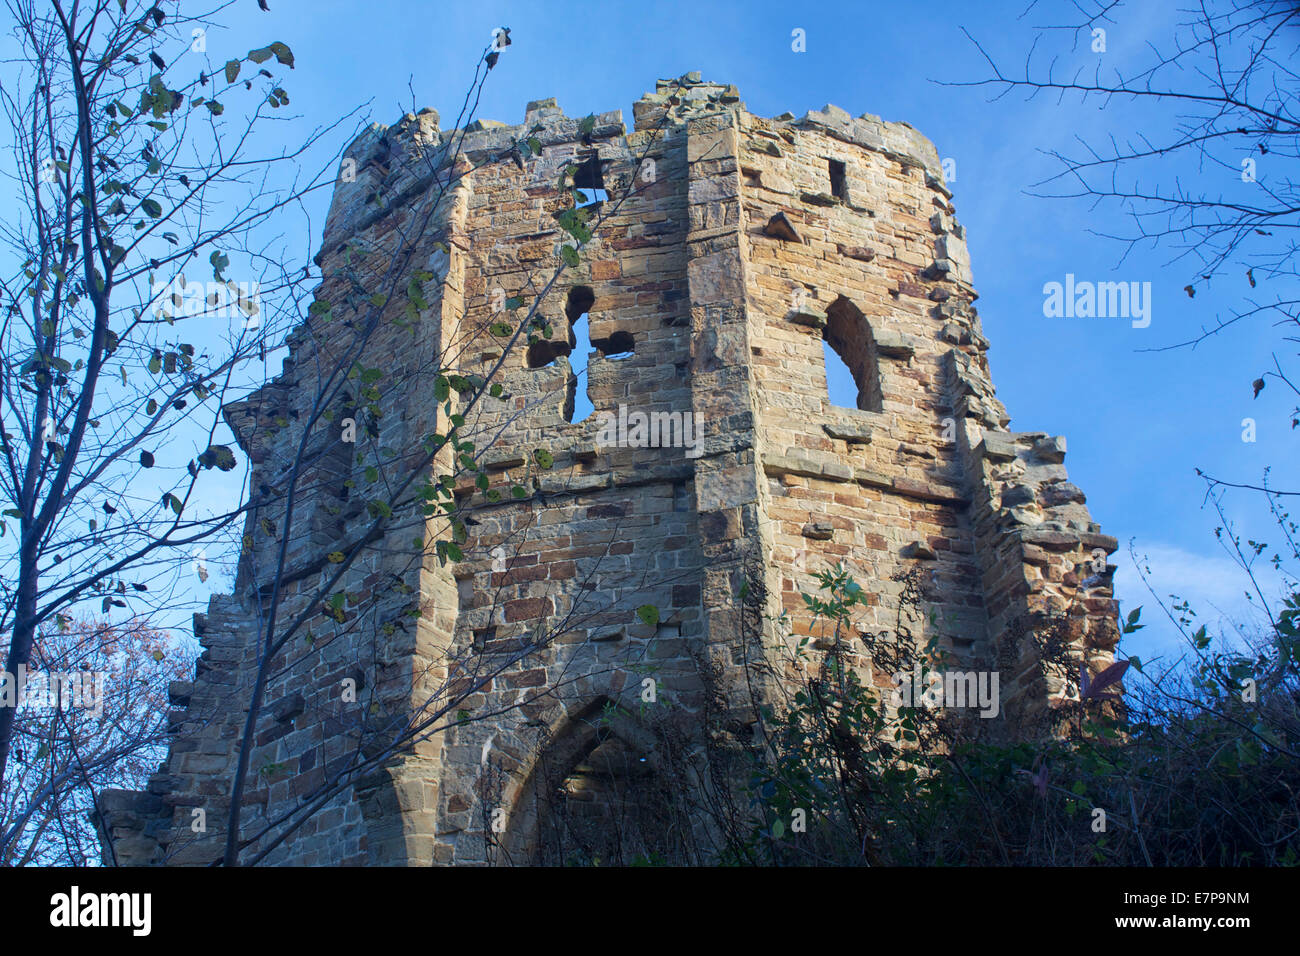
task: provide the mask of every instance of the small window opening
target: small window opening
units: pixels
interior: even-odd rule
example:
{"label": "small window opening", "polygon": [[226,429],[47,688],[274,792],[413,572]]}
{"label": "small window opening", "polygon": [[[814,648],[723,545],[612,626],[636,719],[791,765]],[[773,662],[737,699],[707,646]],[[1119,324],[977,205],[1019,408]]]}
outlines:
{"label": "small window opening", "polygon": [[594,154],[579,166],[578,172],[574,175],[573,182],[574,187],[581,193],[581,198],[576,204],[577,208],[596,206],[608,200],[609,196],[604,184],[600,159]]}
{"label": "small window opening", "polygon": [[845,202],[849,200],[845,162],[833,159],[828,159],[832,196]]}
{"label": "small window opening", "polygon": [[823,345],[828,393],[832,405],[877,412],[882,410],[882,396],[875,345],[867,319],[847,298],[841,296],[828,308]]}
{"label": "small window opening", "polygon": [[[573,357],[564,410],[565,421],[578,423],[586,419],[594,409],[586,388],[578,389],[579,378],[587,373],[587,363],[592,347],[589,329],[589,312],[595,300],[592,290],[584,286],[577,286],[570,291],[566,303],[566,315],[570,323],[570,353]],[[582,362],[582,368],[577,367],[578,362]]]}
{"label": "small window opening", "polygon": [[527,368],[536,369],[553,366],[557,358],[562,355],[570,355],[571,347],[566,343],[559,341],[541,339],[529,345],[527,352]]}
{"label": "small window opening", "polygon": [[633,334],[625,331],[616,331],[606,338],[591,341],[592,346],[600,352],[602,357],[616,360],[630,357],[634,351],[634,339]]}

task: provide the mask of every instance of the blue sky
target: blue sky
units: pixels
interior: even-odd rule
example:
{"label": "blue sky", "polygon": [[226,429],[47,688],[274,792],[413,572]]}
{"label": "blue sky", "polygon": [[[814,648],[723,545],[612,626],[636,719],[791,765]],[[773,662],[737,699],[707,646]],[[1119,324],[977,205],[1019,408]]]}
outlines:
{"label": "blue sky", "polygon": [[[477,60],[496,26],[509,26],[512,40],[486,86],[478,116],[518,124],[527,101],[553,95],[570,116],[621,108],[630,126],[632,102],[658,79],[699,69],[708,80],[735,83],[750,111],[767,116],[834,105],[913,125],[955,162],[954,205],[967,234],[994,380],[1017,428],[1068,436],[1067,468],[1105,531],[1121,539],[1120,597],[1129,605],[1152,602],[1137,586],[1125,552],[1130,537],[1148,554],[1161,592],[1194,586],[1207,601],[1231,611],[1241,605],[1241,586],[1211,534],[1218,518],[1202,507],[1204,491],[1196,466],[1233,481],[1256,481],[1267,464],[1283,487],[1296,472],[1296,440],[1289,428],[1290,403],[1274,386],[1252,401],[1250,384],[1268,365],[1281,335],[1265,323],[1244,326],[1195,350],[1143,352],[1179,341],[1242,302],[1246,281],[1221,283],[1189,300],[1182,290],[1193,274],[1191,264],[1170,264],[1172,250],[1137,250],[1120,264],[1121,247],[1091,233],[1123,229],[1113,210],[1030,196],[1034,184],[1057,170],[1045,151],[1113,136],[1122,141],[1162,127],[1158,116],[1128,103],[1088,104],[1012,94],[994,103],[989,90],[942,85],[984,78],[988,70],[962,26],[1013,72],[1021,69],[1036,28],[1058,19],[1045,9],[1022,17],[1024,2],[837,3],[709,2],[434,3],[391,0],[270,0],[270,14],[246,0],[229,12],[230,33],[209,36],[208,55],[216,62],[277,39],[290,44],[297,62],[285,85],[299,119],[279,126],[285,143],[361,104],[378,122],[391,123],[413,106],[435,106],[447,124],[456,114]],[[1177,5],[1147,0],[1120,7],[1102,55],[1058,32],[1047,40],[1042,54],[1058,56],[1058,70],[1128,68],[1148,56],[1147,43],[1167,44]],[[1081,279],[1151,282],[1154,308],[1150,328],[1136,329],[1120,319],[1050,319],[1043,316],[1043,285],[1069,273]],[[1258,509],[1242,497],[1229,500],[1244,529],[1270,540]],[[1145,657],[1169,641],[1168,629],[1153,627],[1125,646]],[[1158,171],[1162,181],[1207,175],[1179,160]],[[320,196],[312,213],[315,249],[328,197]],[[1257,419],[1258,442],[1242,443],[1242,418]],[[806,53],[791,50],[795,28],[806,33]]]}

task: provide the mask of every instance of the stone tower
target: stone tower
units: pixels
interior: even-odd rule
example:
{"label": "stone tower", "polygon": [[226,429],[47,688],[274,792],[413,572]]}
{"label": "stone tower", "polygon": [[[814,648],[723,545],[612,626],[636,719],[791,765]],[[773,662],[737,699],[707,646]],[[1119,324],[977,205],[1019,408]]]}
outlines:
{"label": "stone tower", "polygon": [[[710,713],[744,735],[743,584],[751,582],[764,605],[758,645],[815,634],[800,596],[820,570],[842,561],[869,593],[861,641],[892,626],[901,570],[922,568],[930,634],[969,669],[1000,669],[1003,714],[1048,708],[1062,686],[1022,651],[1008,661],[1004,647],[1015,624],[1067,612],[1078,656],[1095,670],[1108,662],[1119,635],[1105,560],[1117,541],[1100,533],[1064,470],[1065,439],[1012,430],[991,384],[966,247],[935,147],[909,126],[834,108],[768,119],[749,114],[734,88],[685,75],[635,102],[632,133],[618,111],[571,119],[551,99],[529,103],[521,126],[484,122],[444,131],[432,109],[366,132],[348,149],[317,258],[332,316],[314,310],[289,340],[283,374],[225,413],[254,469],[250,488],[282,492],[300,460],[292,523],[281,496],[251,513],[234,595],[215,598],[194,626],[204,648],[193,683],[175,686],[170,753],[146,793],[106,793],[103,824],[120,863],[203,864],[221,856],[238,748],[272,603],[278,626],[300,626],[271,656],[243,798],[244,859],[296,864],[475,864],[548,861],[554,799],[565,800],[566,824],[599,835],[611,812],[693,784],[670,776],[650,711],[664,704],[683,752],[712,732]],[[374,466],[397,479],[421,456],[426,435],[449,427],[437,365],[502,384],[505,395],[470,407],[460,430],[486,480],[438,456],[420,481],[444,482],[466,521],[461,561],[440,562],[431,545],[440,532],[416,495],[379,524],[366,501],[372,448],[387,449]],[[362,305],[348,311],[348,276],[358,268],[382,276],[405,248],[417,251],[392,288],[419,294],[393,297],[356,361],[383,374],[370,416],[361,377],[311,426],[312,406],[331,370],[353,345]],[[603,223],[539,306],[555,334],[503,350],[501,299],[535,300],[561,261],[562,172],[576,165],[572,183],[597,197]],[[827,393],[824,343],[846,363],[858,388],[857,408],[836,407]],[[392,730],[437,717],[409,747],[389,747]],[[360,547],[360,557],[331,585],[339,553]],[[594,350],[579,356],[573,329],[585,320]],[[346,416],[361,430],[353,445],[339,437]],[[412,536],[425,526],[431,543],[413,556]],[[584,391],[594,412],[576,411]],[[467,405],[453,390],[452,415]]]}

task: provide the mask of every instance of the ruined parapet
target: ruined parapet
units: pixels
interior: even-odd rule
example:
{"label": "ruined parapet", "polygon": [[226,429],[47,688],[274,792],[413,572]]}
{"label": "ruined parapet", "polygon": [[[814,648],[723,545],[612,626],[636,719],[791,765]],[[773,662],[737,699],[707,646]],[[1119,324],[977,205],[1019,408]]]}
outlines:
{"label": "ruined parapet", "polygon": [[[772,622],[786,611],[795,639],[818,636],[800,597],[824,568],[843,561],[868,593],[856,651],[891,627],[905,572],[920,571],[929,618],[920,628],[966,668],[1004,668],[1008,712],[1035,713],[1061,691],[1024,650],[1004,661],[1009,633],[1050,614],[1071,614],[1080,657],[1096,668],[1107,662],[1118,633],[1105,558],[1116,542],[1100,534],[1061,465],[1064,441],[1012,431],[991,383],[968,254],[936,148],[909,126],[833,108],[763,119],[748,113],[735,88],[686,74],[636,101],[630,133],[619,111],[569,118],[553,99],[530,102],[518,125],[479,120],[466,130],[444,130],[431,110],[365,132],[346,151],[319,258],[333,319],[315,309],[292,336],[283,374],[226,412],[265,500],[251,511],[234,596],[215,598],[200,630],[205,654],[177,712],[169,760],[138,804],[117,796],[108,826],[131,861],[203,863],[217,858],[262,626],[275,595],[282,615],[302,617],[311,640],[277,652],[255,734],[242,835],[257,854],[259,829],[291,812],[359,753],[374,753],[383,722],[408,720],[439,687],[461,686],[484,666],[510,661],[457,704],[465,714],[334,794],[294,836],[267,851],[267,863],[468,864],[554,860],[555,796],[599,838],[601,801],[680,791],[696,768],[672,765],[656,742],[669,733],[681,752],[698,752],[720,706],[727,735],[743,738],[757,703],[747,667],[784,635]],[[425,519],[413,506],[366,547],[366,558],[344,578],[339,607],[311,603],[338,550],[372,532],[363,498],[344,491],[367,481],[365,465],[334,430],[357,401],[307,438],[287,543],[282,499],[319,380],[344,356],[402,381],[367,426],[401,469],[448,418],[425,360],[445,354],[457,373],[499,382],[503,398],[470,409],[448,398],[485,478],[435,459],[427,479],[452,483],[458,513],[471,515],[455,562],[409,556],[409,526]],[[560,262],[568,236],[555,220],[571,203],[559,180],[573,166],[575,186],[593,192],[603,222],[537,310],[555,332],[507,353],[493,331],[506,300],[532,297]],[[347,305],[353,263],[382,273],[405,248],[417,252],[397,284],[416,283],[422,305],[413,317],[394,302],[357,355],[348,351],[359,308]],[[822,348],[839,353],[857,383],[856,408],[831,404]],[[633,416],[676,428],[672,442],[638,440]],[[761,622],[745,619],[745,586],[766,601]],[[581,321],[589,323],[591,354],[574,355]],[[341,682],[360,690],[360,705],[339,701]],[[521,654],[531,635],[550,630],[554,639]],[[695,823],[674,818],[674,839],[687,839]],[[574,411],[583,391],[595,410],[583,421]],[[644,707],[648,678],[666,703]]]}

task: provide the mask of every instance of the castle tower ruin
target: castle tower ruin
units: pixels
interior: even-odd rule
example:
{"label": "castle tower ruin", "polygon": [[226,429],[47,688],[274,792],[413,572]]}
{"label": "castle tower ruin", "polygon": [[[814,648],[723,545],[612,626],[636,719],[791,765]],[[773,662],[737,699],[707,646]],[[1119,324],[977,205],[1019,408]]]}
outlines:
{"label": "castle tower ruin", "polygon": [[[909,126],[835,108],[769,119],[749,114],[734,88],[687,75],[636,101],[631,133],[619,111],[574,119],[549,99],[530,103],[520,126],[483,122],[445,131],[431,109],[367,132],[348,148],[319,253],[323,302],[290,338],[283,373],[225,414],[269,501],[250,514],[234,595],[214,598],[195,628],[204,649],[193,683],[175,686],[171,749],[146,793],[106,793],[103,824],[120,863],[204,864],[220,858],[242,731],[273,604],[278,628],[298,623],[292,639],[272,651],[243,797],[242,858],[266,863],[419,865],[552,862],[553,800],[565,801],[565,824],[598,839],[613,805],[653,817],[652,796],[693,786],[690,777],[669,776],[649,711],[664,705],[683,753],[718,726],[744,736],[746,658],[785,638],[818,637],[800,595],[826,567],[842,561],[869,594],[858,642],[891,628],[903,570],[920,567],[930,614],[923,628],[967,668],[1000,670],[1004,717],[1048,708],[1064,690],[1024,649],[1006,650],[1018,625],[1068,613],[1078,657],[1095,671],[1109,662],[1119,635],[1105,560],[1117,542],[1099,531],[1064,468],[1065,439],[1012,430],[992,387],[964,237],[935,147]],[[558,215],[573,204],[559,180],[571,166],[571,183],[596,198],[603,223],[545,295],[538,312],[553,330],[509,349],[496,324],[524,314],[565,256]],[[329,418],[313,416],[313,402],[355,336],[366,303],[349,300],[354,272],[382,275],[403,249],[415,249]],[[391,517],[374,512],[374,485],[399,481],[425,453],[427,436],[455,425],[472,450],[437,456],[419,481],[450,492],[432,500],[411,494]],[[416,553],[411,540],[441,517],[444,500],[466,517],[455,560],[439,560],[433,529]],[[823,348],[847,364],[858,390],[856,409],[831,404]],[[471,689],[409,746],[385,749],[394,729],[416,725],[462,688]],[[466,410],[466,394],[438,380],[449,369],[503,386]],[[746,588],[764,604],[755,644],[744,648]],[[297,477],[294,515],[273,495]],[[576,354],[579,322],[590,328],[591,355]],[[344,551],[360,550],[321,600]],[[306,821],[276,839],[295,812]]]}

